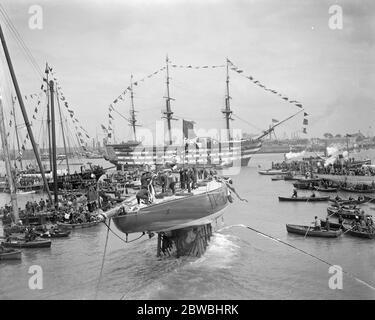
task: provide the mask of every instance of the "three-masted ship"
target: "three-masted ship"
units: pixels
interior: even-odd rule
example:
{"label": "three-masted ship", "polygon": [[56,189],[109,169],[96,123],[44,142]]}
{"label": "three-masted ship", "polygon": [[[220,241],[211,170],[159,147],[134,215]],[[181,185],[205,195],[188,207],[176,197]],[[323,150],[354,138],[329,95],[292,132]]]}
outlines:
{"label": "three-masted ship", "polygon": [[262,145],[262,138],[250,139],[233,139],[231,132],[230,123],[233,112],[230,105],[229,80],[229,61],[227,60],[225,107],[222,111],[226,121],[226,138],[220,141],[211,137],[196,137],[193,139],[185,139],[181,144],[173,144],[171,134],[171,121],[174,120],[171,108],[171,98],[169,92],[169,61],[167,56],[166,63],[166,82],[167,86],[166,109],[163,113],[166,120],[169,134],[169,142],[163,146],[147,146],[138,141],[136,137],[136,122],[133,98],[133,89],[132,85],[130,86],[131,98],[131,118],[128,123],[133,127],[134,140],[118,144],[107,144],[104,158],[113,164],[119,169],[147,165],[159,164],[163,165],[167,163],[186,164],[201,166],[215,166],[219,167],[234,166],[247,166],[253,154],[259,151]]}

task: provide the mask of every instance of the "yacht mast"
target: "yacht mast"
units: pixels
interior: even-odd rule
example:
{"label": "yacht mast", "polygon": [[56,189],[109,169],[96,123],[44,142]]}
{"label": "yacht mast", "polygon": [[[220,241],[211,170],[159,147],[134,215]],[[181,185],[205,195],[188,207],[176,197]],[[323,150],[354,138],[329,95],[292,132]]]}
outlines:
{"label": "yacht mast", "polygon": [[230,98],[231,100],[229,89],[229,61],[227,58],[226,69],[226,88],[225,105],[225,109],[221,111],[224,115],[226,120],[226,125],[227,135],[228,141],[231,141],[230,126],[230,120],[232,120],[231,116],[233,112],[230,108]]}
{"label": "yacht mast", "polygon": [[56,149],[56,137],[55,120],[54,99],[54,83],[51,79],[49,83],[49,84],[51,103],[50,107],[51,111],[51,120],[52,125],[51,127],[52,145],[52,149],[53,171],[53,176],[54,196],[54,205],[57,210],[58,208],[58,193],[57,174],[57,170]]}
{"label": "yacht mast", "polygon": [[173,118],[173,113],[171,110],[171,108],[170,101],[173,100],[170,96],[169,83],[170,78],[169,77],[169,63],[168,54],[166,57],[166,78],[167,92],[167,96],[165,97],[166,101],[166,111],[162,112],[167,120],[168,129],[169,143],[170,146],[172,143],[171,123],[171,120],[175,120]]}
{"label": "yacht mast", "polygon": [[0,132],[2,143],[2,147],[4,155],[5,167],[6,165],[7,178],[10,191],[12,207],[13,217],[15,223],[17,224],[19,220],[18,207],[17,201],[16,190],[14,183],[11,167],[11,165],[8,145],[5,127],[4,118],[2,98],[0,95]]}
{"label": "yacht mast", "polygon": [[[15,104],[16,98],[11,95],[13,112],[12,111],[13,115],[14,123],[16,137],[18,152],[19,157],[20,155],[20,148],[19,137],[18,133],[16,117],[15,110]],[[19,160],[20,164],[21,170],[23,170],[23,165],[22,158],[21,156]]]}
{"label": "yacht mast", "polygon": [[137,121],[135,115],[134,101],[133,86],[133,75],[131,75],[131,82],[130,86],[131,96],[131,109],[130,113],[131,113],[130,125],[132,126],[133,132],[134,141],[137,141],[136,130],[136,123]]}
{"label": "yacht mast", "polygon": [[49,148],[48,152],[49,158],[50,169],[51,173],[53,170],[52,163],[52,151],[51,128],[50,109],[49,94],[50,94],[48,86],[49,84],[49,67],[47,61],[45,70],[46,76],[47,90],[46,88],[47,107],[47,120],[48,140],[48,148]]}
{"label": "yacht mast", "polygon": [[33,133],[31,127],[23,101],[20,89],[17,80],[13,67],[10,56],[2,29],[0,24],[0,36],[3,48],[4,53],[7,61],[13,84],[14,85],[17,97],[22,113],[24,120],[33,149],[39,168],[44,184],[45,190],[47,193],[49,199],[52,203],[52,198],[50,192],[47,179],[46,178],[44,169],[39,154],[37,145],[35,141]]}

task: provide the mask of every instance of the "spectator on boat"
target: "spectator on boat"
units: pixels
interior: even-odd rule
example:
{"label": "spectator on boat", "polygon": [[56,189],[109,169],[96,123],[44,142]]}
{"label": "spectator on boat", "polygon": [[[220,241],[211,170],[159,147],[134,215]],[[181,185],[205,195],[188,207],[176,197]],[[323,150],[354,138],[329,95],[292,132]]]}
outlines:
{"label": "spectator on boat", "polygon": [[147,188],[143,188],[139,191],[138,191],[136,195],[137,203],[140,204],[140,201],[141,199],[145,201],[146,204],[148,204],[149,194],[149,190],[148,192]]}
{"label": "spectator on boat", "polygon": [[314,225],[314,230],[319,231],[321,230],[321,223],[320,218],[319,220],[317,216],[315,216]]}
{"label": "spectator on boat", "polygon": [[325,222],[326,223],[326,227],[327,231],[330,231],[330,223],[328,215]]}
{"label": "spectator on boat", "polygon": [[175,178],[170,172],[168,176],[170,182],[169,183],[169,187],[171,190],[174,195],[175,193],[175,185],[176,183]]}
{"label": "spectator on boat", "polygon": [[298,189],[294,189],[293,192],[292,198],[297,198],[298,197],[297,190]]}

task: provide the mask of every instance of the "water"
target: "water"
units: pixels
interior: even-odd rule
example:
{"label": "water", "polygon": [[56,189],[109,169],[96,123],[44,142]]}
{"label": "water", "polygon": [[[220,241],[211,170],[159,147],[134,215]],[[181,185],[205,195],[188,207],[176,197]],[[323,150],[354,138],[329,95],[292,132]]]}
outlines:
{"label": "water", "polygon": [[[293,188],[290,182],[278,181],[272,182],[270,176],[262,176],[257,173],[258,164],[267,169],[273,161],[282,161],[282,154],[255,155],[247,168],[243,168],[240,175],[233,177],[234,185],[241,196],[248,199],[248,203],[235,201],[225,215],[225,227],[215,234],[205,255],[200,258],[156,258],[156,238],[143,237],[137,241],[126,244],[110,233],[103,274],[97,295],[98,299],[375,299],[375,291],[344,274],[342,290],[331,290],[328,285],[329,277],[328,266],[291,248],[262,236],[244,227],[249,226],[285,241],[343,268],[360,279],[375,285],[375,241],[344,236],[337,239],[305,238],[286,234],[285,223],[309,224],[315,216],[326,217],[327,203],[278,203],[277,195],[290,195]],[[95,299],[107,232],[104,224],[92,228],[73,232],[69,239],[55,239],[50,249],[23,250],[22,262],[0,262],[0,299]],[[43,269],[43,290],[30,290],[28,286],[29,277],[28,270],[31,265],[40,265]],[[373,150],[361,155],[375,159]],[[129,240],[136,238],[139,234],[129,235]],[[0,195],[2,203],[6,200],[4,195]],[[371,212],[368,204],[364,210]]]}

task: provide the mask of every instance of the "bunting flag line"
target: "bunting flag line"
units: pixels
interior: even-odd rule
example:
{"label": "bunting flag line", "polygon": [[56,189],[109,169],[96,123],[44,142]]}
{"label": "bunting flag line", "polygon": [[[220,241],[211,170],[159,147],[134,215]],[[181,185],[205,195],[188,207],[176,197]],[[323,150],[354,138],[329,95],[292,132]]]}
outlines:
{"label": "bunting flag line", "polygon": [[281,99],[295,105],[296,106],[302,109],[303,107],[302,103],[299,102],[295,100],[291,100],[286,96],[275,90],[269,88],[263,84],[258,80],[255,80],[253,76],[245,75],[243,73],[244,71],[235,65],[231,60],[227,59],[227,60],[231,67],[230,69],[234,71],[244,77],[265,90],[281,97]]}
{"label": "bunting flag line", "polygon": [[224,65],[208,65],[198,66],[186,65],[182,65],[172,64],[171,67],[176,68],[193,69],[207,69],[222,68],[226,66]]}

